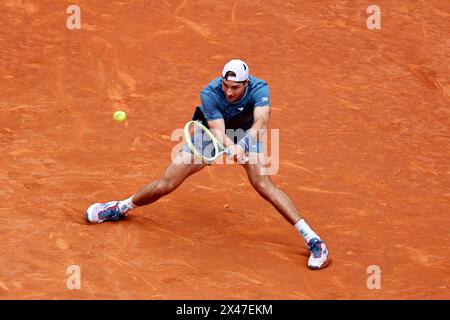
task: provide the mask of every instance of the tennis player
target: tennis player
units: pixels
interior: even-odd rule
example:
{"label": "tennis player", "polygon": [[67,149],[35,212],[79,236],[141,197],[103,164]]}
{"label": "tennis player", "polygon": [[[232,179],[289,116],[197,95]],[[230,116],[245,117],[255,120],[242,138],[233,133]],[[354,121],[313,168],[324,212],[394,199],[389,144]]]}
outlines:
{"label": "tennis player", "polygon": [[[291,200],[284,192],[274,185],[267,173],[267,168],[264,164],[263,143],[258,139],[260,131],[267,129],[270,112],[270,95],[268,86],[265,81],[249,75],[249,69],[245,61],[234,59],[225,64],[221,76],[211,81],[201,92],[201,105],[196,108],[192,119],[202,121],[222,144],[229,149],[230,157],[245,168],[250,182],[254,189],[266,200],[272,204],[275,208],[288,222],[292,224],[304,240],[307,248],[311,253],[308,262],[308,267],[312,269],[321,269],[328,265],[328,251],[324,242],[299,215],[298,211]],[[86,210],[86,218],[88,222],[99,223],[109,220],[114,221],[123,218],[135,208],[150,204],[175,190],[186,178],[202,169],[208,164],[203,162],[195,161],[195,157],[186,143],[159,179],[148,184],[135,194],[124,200],[93,204]],[[229,129],[240,129],[241,136],[228,136]],[[249,158],[256,155],[256,161],[248,161]]]}

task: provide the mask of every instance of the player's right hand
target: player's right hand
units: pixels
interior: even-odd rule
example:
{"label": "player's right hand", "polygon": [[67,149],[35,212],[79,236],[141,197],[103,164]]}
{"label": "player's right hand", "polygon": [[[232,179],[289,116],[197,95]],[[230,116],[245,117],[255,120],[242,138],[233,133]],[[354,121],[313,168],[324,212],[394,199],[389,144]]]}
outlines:
{"label": "player's right hand", "polygon": [[234,145],[228,148],[229,152],[228,158],[233,159],[233,160],[240,164],[244,164],[245,163],[247,158],[246,155],[245,151],[243,147],[237,144]]}

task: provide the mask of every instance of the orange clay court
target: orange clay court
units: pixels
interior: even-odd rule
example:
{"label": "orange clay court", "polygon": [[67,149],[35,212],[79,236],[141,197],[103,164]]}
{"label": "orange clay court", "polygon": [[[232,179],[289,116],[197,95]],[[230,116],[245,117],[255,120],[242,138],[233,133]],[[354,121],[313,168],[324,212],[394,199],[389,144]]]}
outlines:
{"label": "orange clay court", "polygon": [[[6,0],[0,3],[1,26],[0,31],[0,153],[0,299],[450,299],[450,159],[450,4],[445,1],[375,1],[381,10],[381,30],[367,29],[368,1],[218,1],[201,0],[129,1],[98,1]],[[309,270],[306,265],[309,254],[296,230],[251,188],[243,168],[237,165],[213,165],[188,178],[178,190],[153,204],[136,210],[124,221],[88,225],[83,214],[90,203],[125,198],[159,176],[171,160],[171,149],[180,141],[171,141],[171,132],[187,123],[199,101],[200,90],[212,79],[219,76],[224,63],[233,57],[247,61],[252,75],[266,80],[270,86],[272,111],[269,128],[280,128],[279,173],[271,178],[293,199],[301,214],[327,242],[332,264],[320,271]],[[68,5],[75,4],[81,8],[81,30],[69,30],[66,25]],[[73,264],[81,269],[81,290],[68,290],[66,269]],[[368,289],[368,266],[378,266],[381,271],[381,289]],[[128,120],[116,123],[112,117],[115,110],[126,110]]]}

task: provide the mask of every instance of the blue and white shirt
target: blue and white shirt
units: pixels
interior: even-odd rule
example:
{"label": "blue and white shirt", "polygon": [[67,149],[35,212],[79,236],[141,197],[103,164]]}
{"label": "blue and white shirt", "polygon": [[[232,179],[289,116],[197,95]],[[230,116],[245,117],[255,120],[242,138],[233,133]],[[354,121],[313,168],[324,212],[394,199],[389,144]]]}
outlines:
{"label": "blue and white shirt", "polygon": [[242,98],[236,102],[232,103],[228,102],[222,89],[222,78],[219,77],[211,81],[201,92],[201,105],[199,106],[207,121],[220,119],[224,119],[226,129],[239,129],[248,130],[252,125],[254,121],[253,116],[253,110],[257,107],[270,107],[270,94],[268,84],[263,80],[250,76],[248,85]]}

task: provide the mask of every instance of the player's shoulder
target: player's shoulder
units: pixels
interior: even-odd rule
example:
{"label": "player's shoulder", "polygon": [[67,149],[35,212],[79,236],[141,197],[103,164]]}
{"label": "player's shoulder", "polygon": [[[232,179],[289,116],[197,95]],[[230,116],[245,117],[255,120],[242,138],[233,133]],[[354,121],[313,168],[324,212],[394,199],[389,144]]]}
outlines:
{"label": "player's shoulder", "polygon": [[262,95],[265,97],[267,97],[270,95],[268,83],[265,80],[254,77],[250,77],[249,88],[249,90],[250,96],[256,98]]}
{"label": "player's shoulder", "polygon": [[262,88],[268,88],[268,85],[266,81],[262,79],[251,76],[249,78],[249,86],[251,90],[255,90],[255,91]]}
{"label": "player's shoulder", "polygon": [[222,78],[218,77],[209,82],[202,90],[201,93],[212,94],[216,93],[219,88],[220,90],[221,86],[221,79]]}

